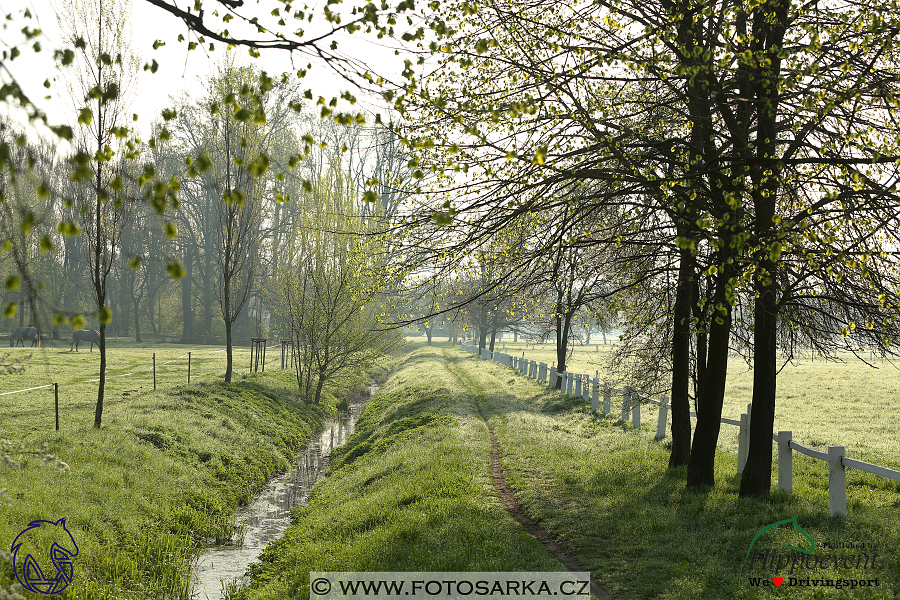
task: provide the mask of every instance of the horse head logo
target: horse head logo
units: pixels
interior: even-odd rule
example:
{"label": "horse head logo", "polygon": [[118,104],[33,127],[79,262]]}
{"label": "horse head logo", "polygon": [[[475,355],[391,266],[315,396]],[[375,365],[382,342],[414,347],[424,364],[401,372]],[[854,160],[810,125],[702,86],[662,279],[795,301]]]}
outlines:
{"label": "horse head logo", "polygon": [[32,521],[14,540],[11,548],[16,576],[20,584],[30,591],[45,594],[53,594],[60,593],[71,583],[74,569],[73,562],[79,551],[73,537],[66,527],[65,517],[55,522],[43,520]]}
{"label": "horse head logo", "polygon": [[807,554],[811,554],[815,551],[816,545],[813,539],[799,524],[796,515],[795,517],[776,522],[769,525],[760,530],[753,539],[748,550],[746,558],[749,558],[752,550],[757,540],[768,530],[786,524],[791,524],[795,530],[810,542],[810,548],[806,549],[796,546],[787,545],[783,543],[782,545],[785,549],[798,551]]}

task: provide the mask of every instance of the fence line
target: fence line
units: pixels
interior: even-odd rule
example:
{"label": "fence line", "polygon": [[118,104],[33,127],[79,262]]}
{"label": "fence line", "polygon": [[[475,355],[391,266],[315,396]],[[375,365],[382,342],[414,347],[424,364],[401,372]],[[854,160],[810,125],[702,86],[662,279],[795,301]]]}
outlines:
{"label": "fence line", "polygon": [[[603,397],[602,410],[604,415],[611,414],[611,394],[622,395],[621,421],[627,421],[630,413],[633,429],[641,429],[641,403],[651,403],[659,406],[656,436],[657,440],[665,439],[669,406],[669,398],[665,396],[660,400],[647,397],[632,389],[616,389],[594,377],[566,372],[557,372],[555,366],[526,359],[524,353],[519,357],[496,351],[492,352],[464,342],[460,346],[468,352],[479,355],[482,359],[498,362],[540,382],[546,382],[551,389],[556,389],[559,382],[560,393],[584,398],[585,402],[590,402],[593,410],[600,410],[600,393],[602,388]],[[830,516],[847,516],[846,476],[845,469],[849,467],[900,482],[900,471],[888,468],[845,456],[845,446],[829,446],[827,452],[818,451],[792,440],[792,431],[781,431],[773,435],[773,439],[778,445],[778,489],[790,493],[792,490],[792,450],[818,460],[828,462]],[[737,474],[742,474],[747,459],[751,417],[751,404],[747,404],[747,413],[742,414],[738,420],[721,417],[722,423],[739,427]],[[689,415],[696,419],[696,413],[692,410]]]}
{"label": "fence line", "polygon": [[[152,367],[127,373],[111,375],[106,375],[105,380],[127,377],[147,373],[152,371],[154,375],[154,390],[156,389],[155,382],[157,366],[161,367],[182,359],[188,356],[188,383],[190,383],[191,369],[191,355],[199,354],[195,351],[189,351],[182,355],[157,365],[155,362],[155,352],[153,358],[154,363]],[[28,392],[54,386],[55,390],[56,430],[59,431],[58,398],[58,390],[60,385],[66,386],[84,383],[91,383],[100,382],[99,378],[94,379],[78,380],[74,379],[61,384],[57,382],[19,390],[14,390],[0,393],[0,396]],[[226,351],[227,348],[218,350],[205,353],[211,355]],[[276,348],[281,344],[276,344],[265,348]],[[239,348],[242,350],[248,350],[248,348]]]}

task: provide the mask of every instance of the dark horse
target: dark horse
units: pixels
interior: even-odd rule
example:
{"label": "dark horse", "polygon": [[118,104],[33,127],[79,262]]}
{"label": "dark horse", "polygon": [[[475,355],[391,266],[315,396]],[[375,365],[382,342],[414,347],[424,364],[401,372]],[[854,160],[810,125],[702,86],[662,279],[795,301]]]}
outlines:
{"label": "dark horse", "polygon": [[83,329],[81,330],[74,330],[73,335],[72,349],[78,352],[78,344],[83,341],[84,342],[91,342],[91,352],[92,352],[94,344],[97,344],[99,349],[100,343],[100,336],[99,331]]}
{"label": "dark horse", "polygon": [[32,327],[20,327],[11,332],[9,337],[10,347],[17,346],[20,342],[24,348],[24,340],[31,340],[32,342],[31,346],[34,347],[36,345],[40,347],[41,338],[39,329]]}

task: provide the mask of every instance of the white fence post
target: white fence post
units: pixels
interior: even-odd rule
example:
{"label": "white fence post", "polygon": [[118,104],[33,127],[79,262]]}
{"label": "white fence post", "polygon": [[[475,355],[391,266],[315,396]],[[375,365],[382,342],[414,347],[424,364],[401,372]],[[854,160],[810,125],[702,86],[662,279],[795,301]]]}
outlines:
{"label": "white fence post", "polygon": [[579,375],[577,376],[573,375],[574,381],[574,394],[576,397],[581,396],[582,392],[581,389],[582,385],[581,376]]}
{"label": "white fence post", "polygon": [[623,393],[622,398],[622,410],[621,421],[628,421],[628,415],[630,407],[630,390],[626,389]]}
{"label": "white fence post", "polygon": [[657,440],[661,440],[665,438],[667,423],[667,419],[669,396],[663,396],[661,400],[661,404],[659,408],[659,412],[656,437]]}
{"label": "white fence post", "polygon": [[591,397],[590,396],[590,381],[589,376],[586,374],[582,376],[583,380],[583,392],[582,397],[586,403],[590,402]]}
{"label": "white fence post", "polygon": [[831,516],[847,516],[847,510],[846,475],[845,468],[841,461],[845,452],[845,446],[830,446],[828,449],[829,463],[829,484],[830,512]]}
{"label": "white fence post", "polygon": [[631,397],[632,401],[632,415],[633,429],[640,429],[641,423],[641,416],[640,409],[641,405],[640,398],[639,394],[634,390]]}
{"label": "white fence post", "polygon": [[548,385],[551,388],[555,388],[557,373],[555,365],[551,365],[549,372]]}
{"label": "white fence post", "polygon": [[790,493],[792,490],[792,452],[790,446],[790,442],[792,438],[792,431],[779,431],[777,435],[778,451],[778,490]]}
{"label": "white fence post", "polygon": [[604,416],[609,414],[611,411],[611,392],[610,387],[608,383],[604,382],[604,389],[603,412]]}
{"label": "white fence post", "polygon": [[595,377],[593,381],[592,409],[596,411],[599,409],[599,391],[600,385],[599,378]]}
{"label": "white fence post", "polygon": [[546,363],[542,362],[541,362],[539,366],[539,373],[538,380],[541,381],[545,381],[547,374],[547,367]]}
{"label": "white fence post", "polygon": [[566,395],[571,395],[572,393],[574,374],[570,372],[566,372],[565,391]]}

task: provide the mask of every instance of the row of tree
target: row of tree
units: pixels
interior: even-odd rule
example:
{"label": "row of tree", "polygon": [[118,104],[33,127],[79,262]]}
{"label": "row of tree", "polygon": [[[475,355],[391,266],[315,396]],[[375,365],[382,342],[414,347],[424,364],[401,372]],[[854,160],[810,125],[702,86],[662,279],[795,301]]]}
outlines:
{"label": "row of tree", "polygon": [[[673,426],[672,466],[685,465],[690,486],[712,485],[729,350],[741,349],[754,368],[753,413],[749,457],[740,488],[743,496],[769,493],[778,347],[790,353],[799,343],[822,350],[871,348],[890,353],[898,332],[898,278],[895,258],[898,230],[898,153],[896,50],[894,39],[900,26],[895,9],[873,1],[796,4],[786,0],[759,3],[736,0],[599,1],[589,4],[536,1],[529,4],[451,2],[425,20],[437,42],[419,45],[429,75],[406,90],[406,109],[421,127],[410,143],[435,176],[433,204],[406,219],[407,226],[426,231],[418,240],[439,240],[423,252],[450,268],[464,256],[499,243],[505,249],[508,274],[567,250],[587,253],[589,263],[606,265],[607,293],[630,318],[626,333],[631,362],[640,373],[654,370],[650,361],[670,366]],[[689,414],[692,394],[699,414],[692,438]],[[597,290],[597,283],[581,273],[578,289]],[[534,226],[537,213],[555,227]]]}

